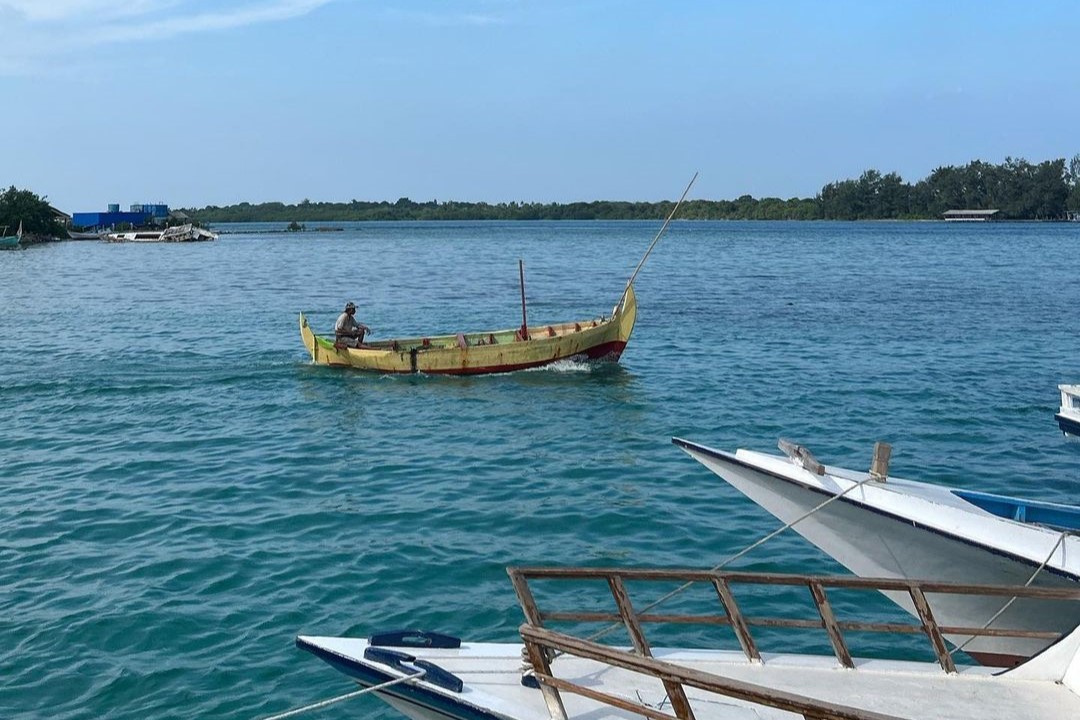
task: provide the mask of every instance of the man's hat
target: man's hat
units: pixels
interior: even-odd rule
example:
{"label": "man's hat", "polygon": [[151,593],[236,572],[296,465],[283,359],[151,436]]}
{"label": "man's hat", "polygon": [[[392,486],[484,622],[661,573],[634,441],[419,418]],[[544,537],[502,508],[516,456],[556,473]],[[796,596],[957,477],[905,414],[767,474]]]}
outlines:
{"label": "man's hat", "polygon": [[352,302],[348,302],[345,307],[345,310],[355,309],[356,307],[354,303]]}

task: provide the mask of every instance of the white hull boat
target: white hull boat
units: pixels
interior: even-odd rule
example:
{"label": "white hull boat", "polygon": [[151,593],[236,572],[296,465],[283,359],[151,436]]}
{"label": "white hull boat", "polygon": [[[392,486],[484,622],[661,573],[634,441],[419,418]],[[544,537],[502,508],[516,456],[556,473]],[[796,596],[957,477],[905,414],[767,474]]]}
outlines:
{"label": "white hull boat", "polygon": [[[741,449],[732,454],[674,437],[674,443],[771,514],[858,576],[909,579],[944,578],[957,583],[1026,585],[1048,588],[1080,588],[1080,508],[982,493],[819,465],[802,447],[790,458]],[[1006,604],[999,598],[953,596],[940,598],[935,614],[942,625],[970,627],[1012,627],[1068,633],[1080,623],[1080,605],[1065,602],[1037,605],[1022,599]],[[979,662],[1007,668],[1043,650],[1048,642],[1032,638],[951,636],[947,639]],[[911,614],[916,612],[910,597],[892,592],[885,593]]]}
{"label": "white hull boat", "polygon": [[160,230],[144,230],[119,233],[107,233],[103,236],[106,242],[147,242],[156,243],[195,242],[216,240],[219,235],[191,224],[186,224],[167,228]]}
{"label": "white hull boat", "polygon": [[[983,666],[952,666],[929,609],[912,632],[925,632],[938,649],[939,663],[889,659],[854,659],[848,656],[842,629],[866,630],[872,624],[837,621],[826,598],[826,588],[854,586],[874,592],[869,579],[678,571],[511,568],[510,573],[526,616],[519,643],[474,643],[414,630],[362,638],[298,636],[297,646],[321,658],[409,718],[416,720],[607,720],[644,717],[677,720],[789,720],[806,717],[851,720],[985,720],[992,717],[1043,720],[1080,717],[1080,628],[1063,637],[1039,656],[1003,673]],[[758,652],[748,627],[779,621],[740,615],[732,589],[743,581],[814,592],[821,623],[793,620],[779,627],[817,627],[828,631],[836,656]],[[682,578],[714,585],[726,612],[719,616],[661,615],[630,600],[628,589],[649,580],[673,581]],[[525,577],[603,581],[614,599],[619,613],[594,611],[598,607],[611,607],[611,597],[587,613],[540,612]],[[740,639],[743,650],[652,648],[645,636],[644,624],[697,621],[712,628],[704,635],[716,638],[716,625],[726,623]],[[633,642],[626,646],[603,644],[550,629],[552,622],[615,622]],[[1080,602],[1080,591],[1057,591],[1057,596]],[[912,596],[927,597],[913,585]]]}
{"label": "white hull boat", "polygon": [[1080,437],[1080,385],[1070,384],[1058,385],[1061,396],[1061,405],[1059,411],[1055,416],[1061,430],[1067,436]]}

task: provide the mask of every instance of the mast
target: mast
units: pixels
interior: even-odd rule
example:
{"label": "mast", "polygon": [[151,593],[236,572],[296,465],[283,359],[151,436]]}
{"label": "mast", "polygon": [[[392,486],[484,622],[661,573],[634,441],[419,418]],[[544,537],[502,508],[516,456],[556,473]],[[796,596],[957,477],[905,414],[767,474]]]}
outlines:
{"label": "mast", "polygon": [[522,315],[522,323],[520,332],[522,340],[529,340],[528,333],[526,311],[526,303],[524,277],[523,266],[523,260],[519,258],[519,271],[521,295]]}

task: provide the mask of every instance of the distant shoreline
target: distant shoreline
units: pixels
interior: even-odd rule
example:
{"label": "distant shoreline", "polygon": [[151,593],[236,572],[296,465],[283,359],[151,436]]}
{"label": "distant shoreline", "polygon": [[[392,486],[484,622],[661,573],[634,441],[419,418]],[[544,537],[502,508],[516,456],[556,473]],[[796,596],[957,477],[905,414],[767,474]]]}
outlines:
{"label": "distant shoreline", "polygon": [[[976,160],[960,167],[939,167],[928,177],[913,184],[906,182],[897,174],[868,169],[858,178],[827,183],[815,197],[786,199],[745,195],[733,200],[689,199],[680,205],[677,219],[695,220],[940,220],[946,211],[995,211],[995,221],[1014,220],[1063,221],[1080,218],[1080,153],[1067,163],[1063,157],[1034,165],[1020,158],[1007,158],[1004,164],[996,165]],[[585,220],[664,220],[676,205],[672,201],[644,202],[609,200],[564,203],[504,202],[414,201],[405,196],[395,201],[303,202],[293,205],[275,202],[183,209],[186,214],[202,223],[243,222],[280,222],[289,223],[378,221]]]}

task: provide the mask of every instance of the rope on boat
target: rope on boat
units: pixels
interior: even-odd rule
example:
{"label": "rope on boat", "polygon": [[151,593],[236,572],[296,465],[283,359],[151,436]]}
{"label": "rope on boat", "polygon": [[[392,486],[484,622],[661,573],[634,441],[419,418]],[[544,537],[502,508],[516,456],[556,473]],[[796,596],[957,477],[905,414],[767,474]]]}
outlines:
{"label": "rope on boat", "polygon": [[[1046,558],[1034,572],[1023,586],[1025,588],[1030,586],[1036,578],[1046,567],[1056,551],[1062,544],[1066,536],[1073,534],[1066,530],[1061,532],[1055,544]],[[1013,595],[980,629],[980,631],[988,629],[1018,598]],[[949,652],[950,655],[954,654],[963,650],[972,640],[976,639],[977,635],[973,635]]]}
{"label": "rope on boat", "polygon": [[[638,273],[651,253],[653,249],[665,231],[687,195],[700,173],[696,172],[685,189],[680,198],[671,211],[656,236],[649,246],[646,252],[636,267],[627,283],[623,296],[625,299],[626,292],[632,285]],[[623,300],[620,299],[620,306]]]}
{"label": "rope on boat", "polygon": [[[831,503],[869,482],[880,479],[871,474],[839,493],[831,496],[801,516],[763,537],[737,553],[731,556],[712,568],[709,572],[716,572],[768,541],[799,523]],[[691,587],[694,583],[690,580],[642,608],[639,612],[643,613],[655,608]],[[621,623],[614,623],[590,636],[587,640],[596,640],[622,627]],[[529,661],[523,657],[522,675],[532,674],[534,669]],[[552,661],[565,653],[555,651],[551,658]],[[668,700],[667,694],[659,707]]]}
{"label": "rope on boat", "polygon": [[323,708],[347,700],[384,689],[391,686],[420,679],[426,674],[426,670],[418,670],[417,673],[399,678],[342,695],[305,706],[293,709],[283,713],[267,717],[261,720],[283,720],[304,713]]}
{"label": "rope on boat", "polygon": [[[801,516],[763,537],[757,541],[713,567],[709,572],[715,572],[723,568],[771,539],[784,532],[828,505],[869,482],[879,479],[869,474],[865,479],[861,480],[839,493],[831,496]],[[644,613],[653,609],[692,586],[695,582],[689,581],[678,587],[642,608],[640,612]],[[588,639],[593,640],[600,638],[623,626],[616,623],[596,633]]]}

